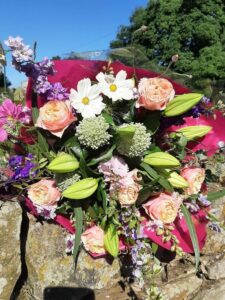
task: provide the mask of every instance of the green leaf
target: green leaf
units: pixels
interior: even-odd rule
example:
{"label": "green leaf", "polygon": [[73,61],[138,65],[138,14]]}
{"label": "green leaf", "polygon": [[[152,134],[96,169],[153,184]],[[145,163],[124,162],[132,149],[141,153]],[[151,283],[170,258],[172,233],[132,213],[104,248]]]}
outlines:
{"label": "green leaf", "polygon": [[46,140],[42,134],[38,131],[38,143],[40,147],[41,151],[43,155],[49,157],[49,146]]}
{"label": "green leaf", "polygon": [[33,107],[32,110],[32,119],[34,124],[35,124],[38,118],[39,114],[39,109],[37,107]]}
{"label": "green leaf", "polygon": [[74,261],[76,262],[77,258],[77,255],[79,251],[81,238],[83,225],[83,212],[81,207],[78,207],[74,208],[74,211],[76,223],[76,229],[74,245],[73,252]]}
{"label": "green leaf", "polygon": [[137,202],[136,202],[138,206],[145,202],[147,200],[148,200],[151,195],[152,195],[153,191],[154,190],[152,185],[148,186],[146,186],[141,189],[138,196]]}
{"label": "green leaf", "polygon": [[169,181],[165,178],[161,176],[160,175],[159,183],[163,188],[169,192],[173,192],[174,190]]}
{"label": "green leaf", "polygon": [[113,126],[115,126],[115,124],[113,120],[112,116],[105,112],[102,112],[102,115],[107,123]]}
{"label": "green leaf", "polygon": [[224,196],[225,196],[225,189],[222,190],[217,192],[209,192],[207,196],[207,200],[212,202],[213,201],[218,199]]}
{"label": "green leaf", "polygon": [[141,163],[140,166],[153,178],[151,179],[157,180],[160,185],[165,189],[170,192],[173,192],[173,188],[167,179],[162,176],[161,176],[152,168],[147,164],[145,163]]}
{"label": "green leaf", "polygon": [[155,254],[156,254],[157,251],[159,246],[157,245],[159,244],[154,243],[153,241],[151,245],[152,253]]}
{"label": "green leaf", "polygon": [[106,249],[113,257],[117,257],[119,253],[119,239],[117,231],[114,225],[112,224],[110,224],[107,229],[104,236],[104,244]]}
{"label": "green leaf", "polygon": [[154,179],[158,180],[160,177],[160,175],[151,167],[147,164],[145,163],[141,163],[140,166],[141,167],[149,174],[152,179]]}
{"label": "green leaf", "polygon": [[145,116],[143,121],[144,125],[148,128],[146,129],[152,133],[150,134],[154,134],[158,129],[160,124],[160,120],[161,112],[159,111],[148,111]]}
{"label": "green leaf", "polygon": [[200,260],[200,252],[198,240],[194,224],[193,223],[191,216],[187,208],[182,204],[181,207],[182,212],[183,212],[186,223],[188,227],[190,236],[192,243],[195,255],[196,266],[196,270],[197,272],[198,268]]}
{"label": "green leaf", "polygon": [[180,95],[171,100],[164,111],[164,115],[167,117],[171,117],[180,115],[186,112],[194,106],[200,101],[203,96],[202,94],[192,93],[188,93],[190,94],[186,94]]}
{"label": "green leaf", "polygon": [[88,166],[92,166],[99,163],[100,162],[104,160],[108,160],[111,159],[113,152],[116,147],[116,145],[113,145],[113,146],[97,158],[92,159],[87,165]]}
{"label": "green leaf", "polygon": [[105,210],[107,206],[107,194],[105,189],[105,185],[103,181],[101,180],[98,186],[97,196],[98,200],[102,202],[103,209]]}

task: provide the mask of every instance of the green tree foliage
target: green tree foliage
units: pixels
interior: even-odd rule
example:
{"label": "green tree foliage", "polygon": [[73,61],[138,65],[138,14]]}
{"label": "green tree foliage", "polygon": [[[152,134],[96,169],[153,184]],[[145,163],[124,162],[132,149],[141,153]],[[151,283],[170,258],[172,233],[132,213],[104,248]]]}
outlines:
{"label": "green tree foliage", "polygon": [[[5,78],[4,80],[4,74],[0,72],[0,88],[3,88],[4,86],[4,82]],[[11,83],[6,76],[6,85],[8,88],[11,84]]]}
{"label": "green tree foliage", "polygon": [[[180,73],[186,73],[191,74],[196,80],[204,78],[217,79],[225,78],[225,0],[219,0],[150,0],[145,9],[141,8],[137,9],[131,17],[129,26],[121,26],[117,35],[117,39],[111,42],[111,48],[127,46],[133,44],[137,48],[141,49],[150,61],[165,67],[169,64],[172,55],[179,54],[179,61],[173,65],[173,71]],[[143,25],[147,25],[146,30],[138,30]]]}

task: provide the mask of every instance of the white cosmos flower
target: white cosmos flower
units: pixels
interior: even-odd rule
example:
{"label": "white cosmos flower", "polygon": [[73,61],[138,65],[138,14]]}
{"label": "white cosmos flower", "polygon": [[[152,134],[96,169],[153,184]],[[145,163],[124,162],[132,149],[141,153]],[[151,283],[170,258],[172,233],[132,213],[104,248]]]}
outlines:
{"label": "white cosmos flower", "polygon": [[130,100],[135,98],[134,93],[135,89],[134,88],[135,84],[133,79],[126,79],[128,74],[124,71],[122,70],[117,73],[116,78],[112,75],[105,74],[101,72],[96,76],[97,81],[98,79],[100,89],[103,94],[112,99],[113,103],[114,102],[118,100]]}
{"label": "white cosmos flower", "polygon": [[77,87],[77,91],[73,89],[70,90],[70,95],[69,97],[71,104],[76,111],[81,114],[83,118],[86,118],[93,117],[100,114],[105,107],[105,105],[102,101],[103,99],[101,95],[100,94],[100,89],[98,85],[97,84],[93,85],[91,85],[91,81],[88,77],[84,79],[79,81]]}

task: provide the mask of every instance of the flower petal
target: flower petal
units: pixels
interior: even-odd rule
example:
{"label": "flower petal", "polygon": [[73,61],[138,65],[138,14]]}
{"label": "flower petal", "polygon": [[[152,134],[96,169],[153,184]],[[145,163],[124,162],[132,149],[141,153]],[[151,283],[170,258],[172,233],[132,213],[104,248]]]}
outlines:
{"label": "flower petal", "polygon": [[0,129],[0,142],[3,142],[7,140],[8,138],[8,134],[5,129],[1,128]]}
{"label": "flower petal", "polygon": [[96,84],[92,85],[94,86],[91,86],[90,90],[87,96],[88,96],[89,99],[94,99],[100,97],[100,86]]}
{"label": "flower petal", "polygon": [[118,72],[115,79],[115,83],[125,80],[126,80],[127,76],[127,75],[126,71],[122,70]]}
{"label": "flower petal", "polygon": [[82,97],[83,97],[87,96],[91,87],[91,80],[88,78],[84,78],[84,79],[79,81],[77,87],[78,94]]}

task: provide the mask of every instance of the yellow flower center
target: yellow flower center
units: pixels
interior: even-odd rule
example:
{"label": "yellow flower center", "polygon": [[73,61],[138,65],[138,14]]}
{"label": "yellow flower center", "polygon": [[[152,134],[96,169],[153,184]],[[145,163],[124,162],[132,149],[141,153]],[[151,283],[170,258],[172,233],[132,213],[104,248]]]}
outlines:
{"label": "yellow flower center", "polygon": [[90,101],[88,97],[84,97],[82,100],[82,102],[84,105],[88,105]]}
{"label": "yellow flower center", "polygon": [[111,84],[110,86],[110,90],[111,92],[115,92],[117,90],[117,86],[115,84]]}

